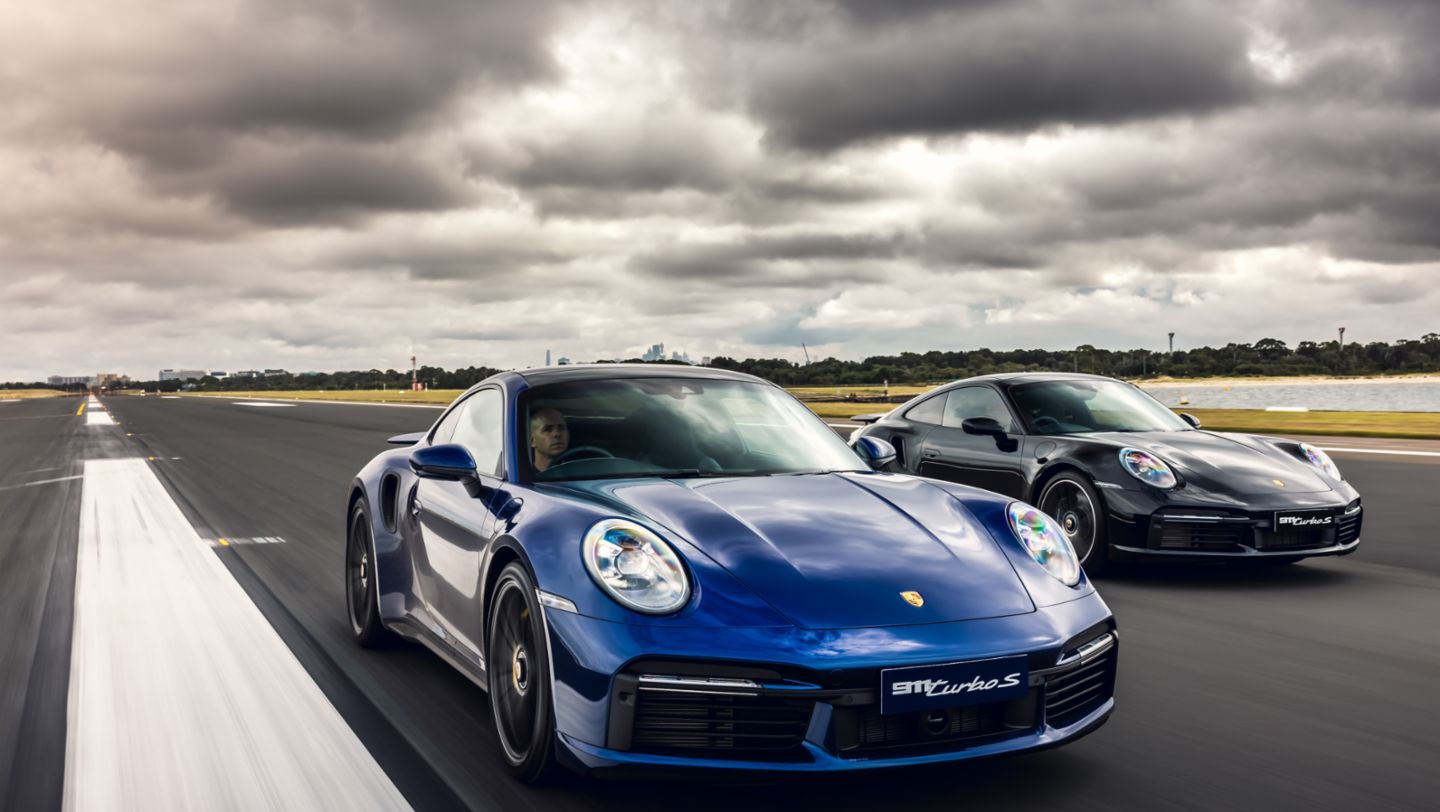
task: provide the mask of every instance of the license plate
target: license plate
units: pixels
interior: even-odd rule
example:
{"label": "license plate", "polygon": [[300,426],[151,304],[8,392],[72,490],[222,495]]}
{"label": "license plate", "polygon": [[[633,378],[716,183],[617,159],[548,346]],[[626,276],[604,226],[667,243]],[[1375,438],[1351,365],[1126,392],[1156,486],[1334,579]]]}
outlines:
{"label": "license plate", "polygon": [[899,668],[883,669],[881,673],[881,713],[887,715],[1009,700],[1022,696],[1028,691],[1028,660],[1025,655],[991,659]]}
{"label": "license plate", "polygon": [[1273,529],[1277,532],[1287,530],[1323,530],[1333,528],[1337,522],[1337,517],[1333,509],[1321,510],[1295,511],[1279,512],[1275,513]]}

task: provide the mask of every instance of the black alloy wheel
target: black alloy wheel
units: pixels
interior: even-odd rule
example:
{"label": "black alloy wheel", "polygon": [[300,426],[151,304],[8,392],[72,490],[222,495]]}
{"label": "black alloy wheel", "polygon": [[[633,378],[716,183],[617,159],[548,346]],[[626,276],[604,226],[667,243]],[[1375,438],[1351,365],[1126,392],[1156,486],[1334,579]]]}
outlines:
{"label": "black alloy wheel", "polygon": [[379,647],[393,640],[393,634],[385,628],[379,616],[374,554],[369,516],[362,501],[356,503],[351,515],[346,550],[346,600],[352,635],[358,644],[367,648]]}
{"label": "black alloy wheel", "polygon": [[502,751],[513,775],[524,783],[541,783],[555,778],[555,727],[545,626],[533,583],[524,565],[513,561],[500,573],[491,603],[492,609],[488,626],[486,668],[493,720]]}
{"label": "black alloy wheel", "polygon": [[1103,506],[1096,491],[1084,477],[1079,474],[1064,472],[1047,482],[1041,494],[1038,507],[1057,522],[1071,544],[1087,574],[1094,575],[1102,572],[1108,561],[1108,547]]}

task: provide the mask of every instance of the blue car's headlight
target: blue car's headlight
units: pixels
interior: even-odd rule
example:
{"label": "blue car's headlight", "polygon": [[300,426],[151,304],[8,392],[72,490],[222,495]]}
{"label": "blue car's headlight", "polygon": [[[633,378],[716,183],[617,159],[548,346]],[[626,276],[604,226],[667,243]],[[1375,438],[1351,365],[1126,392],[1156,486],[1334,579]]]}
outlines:
{"label": "blue car's headlight", "polygon": [[1308,443],[1300,443],[1299,448],[1302,454],[1308,462],[1322,470],[1336,480],[1343,480],[1337,466],[1325,451]]}
{"label": "blue car's headlight", "polygon": [[1119,452],[1119,460],[1122,466],[1130,475],[1151,486],[1162,489],[1170,489],[1177,485],[1178,479],[1166,463],[1150,453],[1138,449],[1126,447]]}
{"label": "blue car's headlight", "polygon": [[1075,586],[1079,581],[1081,568],[1073,547],[1056,522],[1037,508],[1022,502],[1014,502],[1009,505],[1007,512],[1011,529],[1035,561],[1053,576],[1068,586]]}
{"label": "blue car's headlight", "polygon": [[602,520],[591,527],[584,537],[583,554],[586,567],[593,579],[615,600],[630,609],[647,614],[665,614],[677,611],[685,605],[690,595],[689,581],[680,558],[673,548],[653,532],[633,522],[617,518]]}

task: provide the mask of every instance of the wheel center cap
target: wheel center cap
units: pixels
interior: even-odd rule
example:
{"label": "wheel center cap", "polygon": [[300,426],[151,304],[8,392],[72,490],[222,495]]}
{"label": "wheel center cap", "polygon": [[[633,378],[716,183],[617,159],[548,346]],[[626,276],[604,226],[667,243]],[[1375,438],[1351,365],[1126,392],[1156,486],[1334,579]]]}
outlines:
{"label": "wheel center cap", "polygon": [[1078,523],[1074,514],[1066,514],[1062,521],[1063,527],[1067,534],[1073,535],[1076,531]]}
{"label": "wheel center cap", "polygon": [[528,689],[529,670],[528,655],[523,647],[516,646],[512,655],[512,683],[518,693],[523,695]]}

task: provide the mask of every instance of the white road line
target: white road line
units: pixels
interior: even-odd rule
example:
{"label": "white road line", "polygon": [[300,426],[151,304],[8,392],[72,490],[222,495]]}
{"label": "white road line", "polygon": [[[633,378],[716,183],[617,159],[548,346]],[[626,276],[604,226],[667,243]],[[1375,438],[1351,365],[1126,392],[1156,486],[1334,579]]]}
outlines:
{"label": "white road line", "polygon": [[1440,452],[1434,452],[1388,449],[1343,447],[1322,447],[1323,451],[1330,452],[1368,454],[1404,456],[1440,457]]}
{"label": "white road line", "polygon": [[66,481],[70,481],[82,478],[82,475],[70,476],[46,479],[19,484],[0,487],[0,490],[8,490]]}
{"label": "white road line", "polygon": [[407,809],[407,803],[218,558],[201,540],[144,460],[87,460],[84,470],[69,701],[64,803],[65,810],[134,810]]}
{"label": "white road line", "polygon": [[237,405],[253,407],[293,407],[297,404],[290,403],[263,401],[250,401],[236,400],[231,401],[232,405]]}

